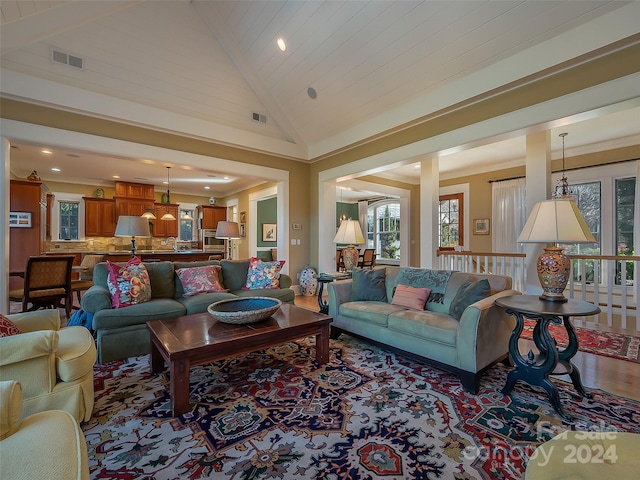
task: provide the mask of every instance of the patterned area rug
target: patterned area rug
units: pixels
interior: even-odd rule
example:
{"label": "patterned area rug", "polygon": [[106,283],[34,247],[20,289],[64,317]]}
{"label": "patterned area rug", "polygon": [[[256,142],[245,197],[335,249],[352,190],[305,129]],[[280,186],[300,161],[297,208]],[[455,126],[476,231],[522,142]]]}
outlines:
{"label": "patterned area rug", "polygon": [[[522,479],[528,457],[537,445],[571,426],[563,425],[544,394],[519,383],[509,397],[499,393],[509,370],[501,365],[493,367],[483,380],[479,396],[466,394],[454,376],[344,336],[331,342],[331,362],[317,369],[314,363],[315,340],[311,338],[191,369],[191,412],[175,418],[171,417],[166,373],[151,376],[148,355],[95,367],[96,399],[93,418],[83,425],[89,451],[91,479],[298,479],[402,480],[411,479]],[[594,389],[592,401],[576,396],[568,383],[557,381],[564,409],[576,419],[578,429],[630,431],[640,432],[640,403]]]}
{"label": "patterned area rug", "polygon": [[[638,363],[640,363],[640,337],[633,336],[617,333],[605,332],[579,327],[575,327],[579,342],[579,350],[590,353]],[[550,325],[549,331],[556,341],[558,345],[563,347],[567,345],[568,341],[566,330],[562,325]],[[535,321],[525,320],[525,325],[521,337],[531,339],[535,325]]]}

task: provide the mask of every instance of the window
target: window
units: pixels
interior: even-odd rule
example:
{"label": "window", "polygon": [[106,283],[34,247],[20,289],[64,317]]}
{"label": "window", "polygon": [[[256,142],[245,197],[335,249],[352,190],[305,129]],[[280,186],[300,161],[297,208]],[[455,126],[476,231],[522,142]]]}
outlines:
{"label": "window", "polygon": [[454,193],[456,194],[442,195],[439,197],[438,228],[439,248],[445,250],[450,250],[457,246],[462,246],[464,243],[464,228],[463,199],[463,193]]}
{"label": "window", "polygon": [[400,203],[396,200],[391,201],[385,200],[370,205],[367,211],[367,248],[371,248],[375,249],[378,261],[384,260],[399,261],[401,252],[400,249]]}
{"label": "window", "polygon": [[[625,256],[634,255],[634,220],[635,216],[634,205],[636,190],[636,178],[624,178],[615,180],[616,210],[615,243],[617,255]],[[634,263],[629,261],[625,262],[626,268],[626,272],[625,280],[627,285],[632,285],[634,277]],[[621,264],[617,264],[617,267],[615,283],[618,285],[622,284],[622,277]]]}
{"label": "window", "polygon": [[[179,240],[184,241],[192,241],[194,238],[194,210],[189,210],[185,209],[180,211],[179,220]],[[189,217],[191,218],[184,218]]]}
{"label": "window", "polygon": [[73,202],[59,201],[59,239],[70,240],[79,240],[79,202]]}

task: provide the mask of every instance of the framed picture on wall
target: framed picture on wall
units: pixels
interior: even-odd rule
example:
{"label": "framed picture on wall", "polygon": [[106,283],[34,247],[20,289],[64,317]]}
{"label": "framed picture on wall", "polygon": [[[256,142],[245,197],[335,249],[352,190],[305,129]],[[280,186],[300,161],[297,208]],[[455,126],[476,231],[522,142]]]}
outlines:
{"label": "framed picture on wall", "polygon": [[266,223],[262,225],[262,241],[270,241],[274,242],[277,241],[277,225],[275,224],[266,224]]}
{"label": "framed picture on wall", "polygon": [[31,212],[9,212],[9,227],[17,227],[28,228],[32,226],[32,216]]}
{"label": "framed picture on wall", "polygon": [[242,224],[246,223],[246,211],[242,211],[241,213],[240,211],[240,223]]}
{"label": "framed picture on wall", "polygon": [[481,235],[490,235],[490,218],[483,218],[481,219],[474,219],[474,234]]}
{"label": "framed picture on wall", "polygon": [[246,237],[246,224],[244,223],[240,223],[239,228],[240,226],[240,236],[242,237]]}

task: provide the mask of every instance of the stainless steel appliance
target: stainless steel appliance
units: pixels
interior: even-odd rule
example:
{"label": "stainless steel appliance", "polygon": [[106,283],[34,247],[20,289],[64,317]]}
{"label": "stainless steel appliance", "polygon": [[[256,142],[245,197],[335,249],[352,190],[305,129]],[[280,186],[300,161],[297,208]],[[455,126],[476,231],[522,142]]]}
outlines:
{"label": "stainless steel appliance", "polygon": [[224,253],[226,250],[226,240],[216,238],[216,229],[201,229],[200,232],[200,243],[202,244],[202,248],[204,252],[220,253]]}

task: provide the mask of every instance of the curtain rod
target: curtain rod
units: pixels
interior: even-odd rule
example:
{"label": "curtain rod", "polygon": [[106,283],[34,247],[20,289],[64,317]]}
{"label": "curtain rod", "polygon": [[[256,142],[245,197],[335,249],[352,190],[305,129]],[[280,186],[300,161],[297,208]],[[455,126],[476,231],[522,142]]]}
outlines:
{"label": "curtain rod", "polygon": [[[633,158],[631,159],[621,160],[610,162],[606,162],[598,164],[568,168],[564,169],[565,172],[589,168],[593,168],[602,166],[606,166],[621,163],[623,163],[640,160],[637,158]],[[488,180],[488,183],[503,182],[526,177],[526,175],[519,175],[521,176],[508,177],[508,178],[492,180]],[[563,171],[563,170],[557,170],[550,173],[559,173]]]}

